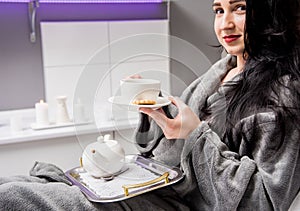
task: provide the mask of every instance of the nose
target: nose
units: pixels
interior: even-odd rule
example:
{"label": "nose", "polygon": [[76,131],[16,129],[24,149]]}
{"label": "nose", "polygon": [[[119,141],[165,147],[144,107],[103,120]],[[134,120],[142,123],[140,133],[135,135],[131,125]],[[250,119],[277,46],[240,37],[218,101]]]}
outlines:
{"label": "nose", "polygon": [[221,23],[221,29],[223,30],[230,29],[234,28],[235,24],[234,22],[234,18],[232,14],[230,13],[224,13]]}

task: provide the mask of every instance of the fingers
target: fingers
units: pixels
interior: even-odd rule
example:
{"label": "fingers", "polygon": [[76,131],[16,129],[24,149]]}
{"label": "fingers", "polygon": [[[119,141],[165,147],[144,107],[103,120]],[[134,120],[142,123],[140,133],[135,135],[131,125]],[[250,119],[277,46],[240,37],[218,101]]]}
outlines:
{"label": "fingers", "polygon": [[135,74],[131,76],[131,78],[136,79],[141,79],[142,77],[142,76],[138,74]]}
{"label": "fingers", "polygon": [[141,79],[142,77],[142,76],[138,74],[134,74],[134,75],[127,76],[125,79]]}
{"label": "fingers", "polygon": [[191,108],[186,105],[182,100],[177,97],[169,97],[170,101],[178,108],[178,113],[175,118],[171,119],[169,119],[163,111],[162,109],[157,110],[153,110],[149,108],[140,108],[140,111],[146,114],[152,118],[162,130],[164,134],[167,139],[174,139],[179,138],[186,139],[191,132],[196,128],[197,128],[201,121],[197,115],[193,112]]}
{"label": "fingers", "polygon": [[172,103],[173,104],[176,106],[177,106],[177,101],[176,103],[175,97],[171,96],[168,97],[168,98]]}
{"label": "fingers", "polygon": [[173,104],[180,110],[178,111],[183,110],[181,109],[187,106],[179,97],[174,97],[170,96],[169,99],[172,103]]}
{"label": "fingers", "polygon": [[146,114],[152,118],[160,127],[164,130],[164,129],[166,126],[168,119],[165,114],[162,110],[162,109],[157,110],[153,110],[149,108],[140,108],[140,110],[141,112]]}

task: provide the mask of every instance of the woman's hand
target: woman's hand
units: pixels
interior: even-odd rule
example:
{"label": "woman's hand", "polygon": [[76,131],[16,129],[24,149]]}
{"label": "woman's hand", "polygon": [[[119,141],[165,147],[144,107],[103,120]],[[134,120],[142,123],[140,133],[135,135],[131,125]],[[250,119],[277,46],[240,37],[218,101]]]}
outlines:
{"label": "woman's hand", "polygon": [[176,98],[170,97],[171,102],[178,108],[178,115],[173,119],[169,119],[165,114],[162,109],[154,110],[147,108],[140,108],[140,111],[148,115],[160,126],[164,133],[166,138],[171,139],[186,139],[191,132],[198,127],[201,122],[201,121],[197,115],[184,103],[177,97]]}
{"label": "woman's hand", "polygon": [[134,74],[132,75],[128,76],[124,79],[142,79],[142,76],[138,74]]}

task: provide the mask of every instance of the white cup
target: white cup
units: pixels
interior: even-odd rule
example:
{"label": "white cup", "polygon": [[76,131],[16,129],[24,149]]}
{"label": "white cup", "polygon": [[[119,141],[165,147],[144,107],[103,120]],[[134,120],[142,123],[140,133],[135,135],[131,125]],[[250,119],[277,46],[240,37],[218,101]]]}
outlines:
{"label": "white cup", "polygon": [[133,79],[129,78],[131,79],[125,79],[121,80],[120,84],[121,86],[121,94],[122,98],[127,100],[127,101],[131,102],[135,100],[152,100],[157,101],[158,96],[160,91],[160,88],[161,84],[159,80],[149,79]]}

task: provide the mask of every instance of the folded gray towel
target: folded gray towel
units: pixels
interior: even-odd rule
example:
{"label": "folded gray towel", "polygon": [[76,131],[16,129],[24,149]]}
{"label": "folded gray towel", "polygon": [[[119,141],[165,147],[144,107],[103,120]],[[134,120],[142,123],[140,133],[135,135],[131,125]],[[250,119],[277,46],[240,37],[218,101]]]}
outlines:
{"label": "folded gray towel", "polygon": [[46,179],[49,181],[58,182],[62,182],[67,184],[72,185],[72,184],[67,178],[62,170],[56,166],[55,165],[41,162],[35,162],[35,164],[34,165],[30,171],[30,175],[33,176]]}

